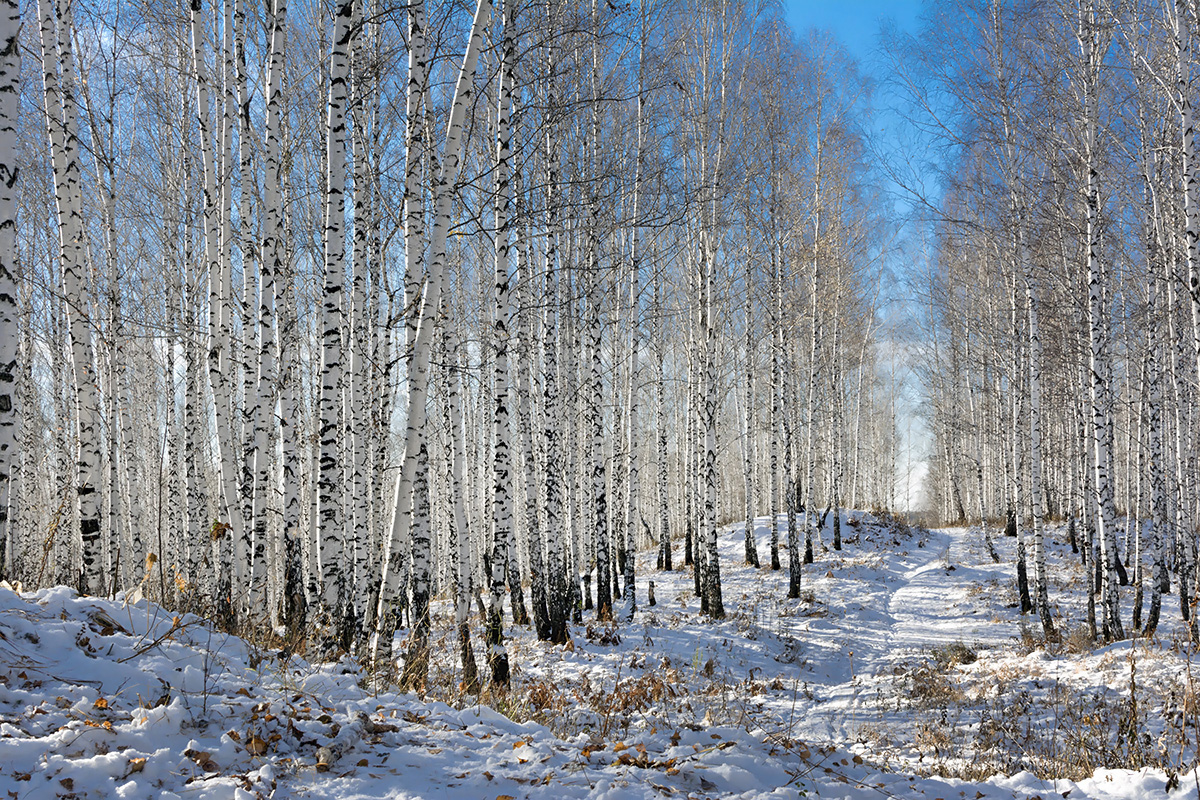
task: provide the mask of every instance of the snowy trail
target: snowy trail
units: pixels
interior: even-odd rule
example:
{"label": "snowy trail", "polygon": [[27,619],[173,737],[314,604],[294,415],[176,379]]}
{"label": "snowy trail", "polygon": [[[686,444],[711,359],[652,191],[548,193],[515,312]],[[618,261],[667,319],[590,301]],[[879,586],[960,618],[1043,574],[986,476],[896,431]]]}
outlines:
{"label": "snowy trail", "polygon": [[[864,726],[879,721],[879,712],[873,684],[863,679],[894,672],[934,648],[959,642],[972,646],[1010,644],[1020,631],[1012,615],[995,616],[971,601],[969,595],[980,583],[1006,579],[1003,565],[992,565],[983,554],[978,530],[950,529],[931,531],[926,539],[896,550],[885,561],[882,557],[838,567],[822,562],[809,588],[831,606],[828,616],[798,627],[795,633],[813,655],[808,690],[814,699],[801,727],[806,736],[827,740],[854,740]],[[842,552],[850,560],[854,559],[853,547]]]}
{"label": "snowy trail", "polygon": [[997,645],[1009,642],[1020,632],[1012,619],[991,620],[979,614],[980,609],[968,600],[969,591],[990,579],[1005,578],[1004,566],[983,565],[978,556],[976,543],[968,538],[980,536],[974,529],[956,528],[931,532],[931,537],[924,550],[931,559],[907,573],[889,601],[889,613],[894,621],[890,637],[891,648],[925,649],[958,642]]}

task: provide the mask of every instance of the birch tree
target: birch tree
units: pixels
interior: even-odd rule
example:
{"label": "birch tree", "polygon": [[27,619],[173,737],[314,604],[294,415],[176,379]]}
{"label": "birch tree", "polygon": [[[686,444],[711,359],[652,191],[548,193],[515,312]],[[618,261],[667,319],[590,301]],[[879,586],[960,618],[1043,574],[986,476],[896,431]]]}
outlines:
{"label": "birch tree", "polygon": [[18,461],[20,402],[16,384],[19,371],[20,330],[17,312],[17,267],[13,257],[16,252],[16,216],[15,187],[20,175],[16,126],[20,93],[20,63],[19,38],[21,23],[19,5],[15,0],[7,0],[0,8],[0,579],[7,579],[11,562],[11,530],[9,516],[13,465]]}
{"label": "birch tree", "polygon": [[39,0],[45,110],[54,171],[61,272],[69,328],[75,389],[77,467],[75,476],[82,568],[79,587],[92,594],[100,593],[104,585],[101,543],[100,406],[85,284],[86,254],[78,133],[73,44],[73,8],[69,0]]}
{"label": "birch tree", "polygon": [[[425,426],[430,364],[435,322],[440,311],[446,255],[446,242],[451,222],[452,195],[461,167],[465,117],[473,91],[474,75],[484,33],[491,16],[491,3],[487,0],[479,0],[456,84],[447,127],[447,132],[433,187],[433,227],[429,242],[428,279],[425,284],[409,367],[407,414],[409,436],[406,440],[404,458],[396,486],[387,556],[384,564],[372,651],[378,660],[381,645],[385,654],[390,651],[391,625],[395,625],[390,613],[395,598],[399,575],[400,544],[411,523],[411,507],[404,497],[411,494],[420,437],[410,433]],[[493,682],[499,686],[507,686],[509,675],[507,654],[501,643],[488,649]],[[406,247],[420,247],[420,242],[406,240]]]}

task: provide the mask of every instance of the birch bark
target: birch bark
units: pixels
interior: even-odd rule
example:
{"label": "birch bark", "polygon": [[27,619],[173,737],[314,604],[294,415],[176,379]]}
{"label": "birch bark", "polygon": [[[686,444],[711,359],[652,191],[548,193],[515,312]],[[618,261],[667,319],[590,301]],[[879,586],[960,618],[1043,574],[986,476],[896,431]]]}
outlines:
{"label": "birch bark", "polygon": [[[496,129],[494,290],[492,299],[493,387],[493,422],[494,449],[492,469],[493,489],[492,499],[491,602],[488,610],[487,643],[494,681],[504,683],[496,680],[497,667],[495,660],[503,649],[503,590],[506,573],[518,557],[514,547],[510,552],[509,543],[513,536],[511,429],[508,401],[508,364],[510,291],[509,287],[510,207],[509,185],[511,85],[515,43],[512,27],[512,0],[501,0],[501,46]],[[514,596],[513,609],[515,620],[519,606]]]}
{"label": "birch bark", "polygon": [[[491,0],[478,0],[468,43],[456,83],[442,159],[434,187],[434,225],[429,244],[429,279],[426,284],[410,362],[407,425],[410,434],[423,428],[427,417],[428,378],[435,322],[440,308],[446,257],[446,242],[451,222],[452,195],[461,167],[465,116],[472,97],[475,68],[491,13]],[[399,573],[394,567],[401,558],[400,544],[411,523],[411,505],[402,501],[406,494],[411,494],[417,459],[418,436],[410,435],[406,440],[404,459],[396,486],[390,537],[384,565],[372,652],[377,662],[380,646],[390,649],[391,627],[394,623],[389,610],[396,597]],[[493,649],[490,660],[503,668],[493,670],[493,681],[501,686],[508,683],[507,653]],[[406,247],[419,247],[419,242],[410,241],[406,230]]]}
{"label": "birch bark", "polygon": [[327,169],[324,233],[324,284],[320,323],[321,357],[319,406],[318,536],[321,572],[321,604],[344,640],[349,588],[344,570],[345,521],[342,496],[345,474],[340,451],[342,355],[342,329],[344,321],[343,294],[345,273],[344,200],[346,181],[346,111],[349,70],[349,43],[354,0],[344,0],[337,5],[330,58],[330,86],[326,129]]}
{"label": "birch bark", "polygon": [[13,467],[18,461],[20,398],[17,392],[20,340],[20,328],[16,305],[17,289],[15,272],[16,234],[16,185],[20,173],[16,129],[20,91],[20,54],[18,42],[21,25],[19,3],[15,0],[5,0],[0,5],[0,580],[7,579],[10,566],[10,498],[16,494],[11,490]]}
{"label": "birch bark", "polygon": [[[1087,265],[1089,353],[1092,429],[1095,451],[1095,493],[1099,511],[1097,530],[1100,546],[1101,582],[1101,632],[1106,641],[1124,639],[1124,631],[1121,623],[1116,565],[1116,520],[1112,469],[1111,432],[1112,421],[1108,325],[1103,290],[1105,272],[1100,251],[1100,205],[1097,157],[1098,102],[1096,97],[1100,65],[1103,57],[1099,38],[1097,12],[1094,6],[1087,8],[1080,6],[1078,41],[1084,64],[1085,74],[1080,86],[1084,107],[1084,154],[1087,173],[1085,191],[1086,214],[1085,241]],[[1190,122],[1185,119],[1185,134],[1190,131]]]}
{"label": "birch bark", "polygon": [[95,595],[103,590],[101,539],[100,450],[100,404],[85,289],[86,249],[83,214],[74,69],[72,1],[39,0],[45,109],[53,162],[59,238],[59,258],[70,338],[75,390],[77,466],[75,476],[81,562],[80,588]]}

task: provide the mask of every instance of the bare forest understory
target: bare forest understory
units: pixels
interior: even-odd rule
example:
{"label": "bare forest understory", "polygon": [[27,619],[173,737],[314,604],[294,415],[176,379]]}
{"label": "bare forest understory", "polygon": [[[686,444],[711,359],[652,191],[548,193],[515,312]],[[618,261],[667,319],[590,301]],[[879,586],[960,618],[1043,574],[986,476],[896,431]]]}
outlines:
{"label": "bare forest understory", "polygon": [[[819,560],[807,569],[802,597],[785,600],[786,574],[744,566],[742,527],[724,528],[720,543],[729,614],[718,623],[701,613],[689,570],[655,571],[655,553],[642,553],[637,590],[644,595],[654,581],[656,601],[629,620],[601,624],[588,612],[565,646],[540,642],[528,626],[511,627],[512,683],[506,692],[465,693],[452,602],[442,597],[433,602],[430,683],[422,694],[402,694],[350,657],[326,664],[305,661],[272,638],[239,639],[192,615],[173,615],[144,600],[87,598],[61,588],[19,595],[0,589],[0,788],[21,797],[663,797],[1026,797],[1056,792],[1084,798],[1192,796],[1200,710],[1186,628],[1165,622],[1156,638],[1131,640],[1096,649],[1086,632],[1085,577],[1056,527],[1049,548],[1051,598],[1064,635],[1044,641],[1030,615],[1020,615],[1009,538],[996,542],[1003,564],[992,562],[978,529],[929,530],[848,511],[841,552],[818,545]],[[757,519],[757,545],[766,549],[770,520]],[[473,614],[469,626],[478,633],[484,621]]]}

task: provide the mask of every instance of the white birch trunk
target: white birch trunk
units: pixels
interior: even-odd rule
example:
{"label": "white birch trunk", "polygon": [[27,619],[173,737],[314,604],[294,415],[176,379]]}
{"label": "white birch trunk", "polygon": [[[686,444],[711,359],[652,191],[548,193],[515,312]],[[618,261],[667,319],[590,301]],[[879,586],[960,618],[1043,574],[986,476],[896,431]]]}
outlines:
{"label": "white birch trunk", "polygon": [[59,256],[71,343],[71,354],[75,385],[77,466],[76,471],[76,509],[78,513],[82,567],[80,586],[86,592],[94,594],[103,591],[101,526],[99,400],[85,290],[86,260],[74,71],[72,5],[70,0],[59,0],[56,8],[52,0],[39,0],[45,105],[53,162],[59,234]]}
{"label": "white birch trunk", "polygon": [[645,74],[647,32],[646,5],[645,0],[639,3],[640,16],[639,35],[638,95],[636,113],[636,157],[632,203],[633,228],[631,238],[630,265],[630,328],[630,369],[627,402],[627,454],[625,539],[624,599],[625,603],[624,618],[631,621],[637,609],[635,579],[637,544],[637,525],[641,491],[638,455],[638,435],[640,367],[639,354],[641,343],[641,306],[640,297],[642,248],[640,219],[642,187],[645,155],[645,107],[646,103]]}
{"label": "white birch trunk", "polygon": [[[810,289],[810,330],[807,401],[806,406],[806,446],[807,456],[804,481],[805,519],[804,563],[814,563],[813,541],[815,528],[814,521],[816,516],[815,471],[816,388],[820,375],[818,352],[821,316],[819,306],[819,292],[821,280],[821,207],[823,136],[821,129],[823,102],[823,94],[818,100],[816,120],[817,129],[813,199],[813,256],[811,260]],[[798,592],[798,581],[794,590]]]}
{"label": "white birch trunk", "polygon": [[470,593],[472,578],[469,524],[464,501],[464,473],[466,458],[461,404],[455,396],[460,392],[459,365],[453,361],[449,366],[450,373],[447,381],[449,394],[445,407],[446,423],[451,435],[450,478],[449,483],[451,512],[450,516],[453,529],[455,556],[455,616],[459,639],[460,659],[463,675],[463,690],[469,694],[478,694],[480,688],[476,663],[469,632]]}
{"label": "white birch trunk", "polygon": [[18,458],[20,403],[17,387],[21,330],[16,306],[17,292],[14,257],[16,253],[16,184],[19,177],[18,148],[16,127],[20,93],[20,65],[19,36],[21,25],[20,10],[18,0],[5,0],[0,5],[0,580],[8,579],[11,557],[10,499],[16,495],[12,490],[13,476]]}
{"label": "white birch trunk", "polygon": [[[545,566],[544,543],[539,518],[539,486],[534,429],[532,374],[536,367],[536,345],[533,292],[533,280],[530,270],[529,237],[523,225],[525,219],[522,183],[518,176],[515,182],[517,197],[517,248],[520,309],[519,313],[517,362],[518,424],[521,441],[524,484],[524,501],[523,524],[529,551],[530,597],[535,631],[540,640],[551,641],[551,629],[547,601],[548,577]],[[541,483],[549,483],[548,475]]]}
{"label": "white birch trunk", "polygon": [[755,539],[754,526],[755,464],[756,406],[755,389],[756,356],[754,321],[753,263],[749,251],[750,229],[747,221],[747,251],[745,255],[744,292],[745,297],[744,318],[745,331],[744,342],[744,429],[743,462],[745,495],[744,510],[745,514],[744,553],[746,565],[756,567],[760,565]]}
{"label": "white birch trunk", "polygon": [[[482,45],[483,34],[491,15],[491,0],[478,0],[469,40],[456,84],[442,160],[434,188],[434,225],[429,248],[429,279],[426,284],[409,370],[408,415],[408,433],[422,429],[425,423],[429,365],[432,352],[433,328],[440,309],[447,237],[451,221],[452,192],[460,172],[465,116],[471,100],[476,62]],[[384,565],[372,654],[378,655],[382,635],[390,639],[390,608],[395,598],[399,573],[388,565],[400,559],[399,545],[410,526],[411,506],[401,501],[406,493],[411,493],[412,481],[416,466],[415,435],[406,438],[404,459],[397,482],[390,539]],[[406,247],[417,247],[418,243],[409,241],[406,232]]]}
{"label": "white birch trunk", "polygon": [[209,82],[206,63],[208,24],[203,18],[203,0],[192,0],[190,21],[192,41],[193,76],[196,86],[197,112],[203,164],[204,188],[204,259],[208,276],[209,303],[208,334],[208,376],[215,407],[220,483],[219,514],[227,519],[213,532],[216,546],[222,554],[218,564],[218,592],[222,602],[226,602],[233,587],[230,582],[233,566],[228,560],[226,541],[241,542],[243,522],[238,506],[237,467],[234,457],[231,424],[229,367],[229,332],[227,320],[228,264],[222,253],[222,229],[218,190],[218,172],[212,134]]}
{"label": "white birch trunk", "polygon": [[1080,8],[1079,44],[1087,72],[1082,87],[1084,105],[1086,185],[1085,191],[1086,213],[1085,243],[1087,264],[1090,389],[1092,405],[1092,432],[1095,450],[1095,493],[1099,510],[1097,530],[1100,545],[1101,573],[1101,630],[1105,641],[1125,638],[1121,622],[1116,567],[1117,555],[1111,444],[1111,427],[1112,423],[1108,329],[1103,290],[1104,272],[1100,251],[1099,186],[1096,145],[1098,123],[1096,94],[1101,55],[1099,49],[1097,12]]}
{"label": "white birch trunk", "polygon": [[[570,529],[565,509],[569,484],[565,477],[567,462],[563,452],[564,431],[566,420],[560,395],[558,347],[560,335],[558,321],[559,298],[557,265],[559,228],[558,216],[559,146],[556,126],[547,124],[545,136],[545,187],[546,240],[544,250],[545,287],[543,292],[545,309],[542,329],[544,474],[548,593],[547,600],[548,640],[562,645],[568,640],[572,593],[567,573],[568,549],[561,531]],[[544,55],[547,78],[547,107],[554,109],[558,100],[553,48],[548,37]],[[547,4],[547,31],[556,30],[552,4]]]}
{"label": "white birch trunk", "polygon": [[[770,319],[772,338],[771,367],[770,475],[770,499],[768,510],[770,517],[770,568],[777,571],[781,569],[778,544],[778,517],[781,488],[789,485],[792,476],[788,475],[781,479],[779,454],[783,425],[782,397],[783,393],[783,367],[782,363],[784,344],[783,317],[783,275],[782,254],[772,241],[772,288],[773,294]],[[782,439],[784,446],[790,446],[787,439]],[[772,223],[774,220],[774,208],[772,208]],[[795,544],[789,541],[789,548]]]}
{"label": "white birch trunk", "polygon": [[664,277],[661,270],[654,270],[654,328],[656,344],[656,405],[657,447],[656,451],[659,507],[658,534],[661,561],[660,566],[665,572],[673,569],[672,556],[670,500],[668,484],[670,467],[666,410],[666,350],[663,293]]}
{"label": "white birch trunk", "polygon": [[370,561],[374,552],[370,526],[370,516],[373,476],[369,474],[370,458],[374,450],[368,405],[370,393],[368,367],[370,337],[375,315],[368,308],[367,288],[369,239],[381,237],[372,212],[368,210],[372,204],[368,157],[367,124],[368,116],[366,106],[369,96],[367,86],[367,48],[362,41],[363,1],[354,3],[351,47],[353,86],[352,118],[353,122],[352,153],[354,180],[353,276],[350,307],[351,315],[349,402],[349,429],[352,455],[347,532],[348,547],[352,548],[354,581],[350,599],[357,629],[365,619],[370,591]]}
{"label": "white birch trunk", "polygon": [[[588,190],[588,220],[586,224],[587,318],[587,353],[590,369],[585,396],[589,442],[588,446],[591,462],[592,530],[596,557],[596,612],[598,621],[612,620],[612,580],[608,525],[606,462],[604,451],[604,426],[600,405],[603,394],[602,358],[603,320],[602,303],[603,283],[600,276],[599,205],[597,194],[600,123],[600,54],[598,40],[593,38],[591,52],[592,117],[589,150],[591,186]],[[597,1],[592,0],[592,25],[597,25]]]}
{"label": "white birch trunk", "polygon": [[326,185],[324,246],[324,287],[320,321],[321,359],[319,406],[319,429],[318,536],[321,572],[321,604],[336,626],[344,626],[348,610],[345,606],[349,592],[343,565],[345,525],[341,496],[345,477],[340,451],[342,355],[343,291],[345,272],[344,199],[346,176],[345,118],[349,72],[349,41],[354,0],[343,0],[336,7],[330,63],[330,82],[326,138],[328,173]]}
{"label": "white birch trunk", "polygon": [[[492,298],[493,394],[492,422],[494,443],[492,466],[492,532],[490,566],[490,601],[488,612],[486,641],[494,683],[507,683],[507,659],[503,646],[503,620],[504,580],[517,559],[516,549],[508,547],[513,535],[511,424],[508,403],[509,376],[508,361],[510,304],[509,273],[511,233],[510,226],[511,201],[509,184],[511,87],[515,42],[512,27],[512,0],[501,0],[501,43],[496,128],[494,289]],[[514,596],[513,613],[517,617],[519,605]],[[504,674],[504,682],[497,679],[498,670]],[[504,664],[496,664],[502,656]]]}
{"label": "white birch trunk", "polygon": [[[1055,634],[1048,598],[1048,587],[1044,547],[1044,524],[1041,425],[1041,364],[1042,356],[1038,312],[1037,285],[1033,267],[1026,253],[1020,251],[1018,255],[1024,267],[1028,323],[1030,422],[1029,432],[1031,499],[1031,513],[1033,518],[1032,553],[1034,572],[1034,603],[1042,625],[1044,635],[1049,639]],[[1019,238],[1019,247],[1024,245]]]}
{"label": "white birch trunk", "polygon": [[[274,405],[277,378],[275,325],[276,293],[275,276],[282,273],[285,251],[281,183],[281,97],[283,77],[287,0],[274,0],[270,21],[270,47],[266,88],[265,153],[263,199],[263,231],[261,247],[258,322],[258,356],[256,389],[253,401],[247,395],[248,414],[253,426],[252,466],[253,470],[252,520],[254,560],[251,585],[251,608],[263,613],[266,603],[266,557],[269,532],[268,507],[273,485],[271,469],[271,433],[277,417]],[[249,136],[249,98],[243,98],[243,136]],[[289,590],[285,584],[284,595],[286,609]]]}

